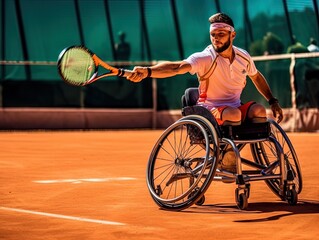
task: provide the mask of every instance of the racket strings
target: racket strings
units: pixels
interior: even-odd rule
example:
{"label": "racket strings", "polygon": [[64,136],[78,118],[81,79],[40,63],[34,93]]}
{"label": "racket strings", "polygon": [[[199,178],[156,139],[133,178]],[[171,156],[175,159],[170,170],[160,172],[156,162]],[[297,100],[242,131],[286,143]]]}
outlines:
{"label": "racket strings", "polygon": [[72,84],[78,85],[82,85],[91,79],[96,75],[97,68],[91,54],[82,48],[73,48],[66,51],[63,56],[61,60],[60,67],[59,65],[61,75],[64,79]]}

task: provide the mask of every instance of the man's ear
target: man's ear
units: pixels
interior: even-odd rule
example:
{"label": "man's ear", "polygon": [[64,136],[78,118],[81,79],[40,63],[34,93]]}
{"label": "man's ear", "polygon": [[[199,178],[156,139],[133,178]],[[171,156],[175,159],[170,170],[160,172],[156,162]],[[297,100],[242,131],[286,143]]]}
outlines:
{"label": "man's ear", "polygon": [[231,33],[232,37],[233,41],[234,40],[236,36],[236,32],[235,31]]}

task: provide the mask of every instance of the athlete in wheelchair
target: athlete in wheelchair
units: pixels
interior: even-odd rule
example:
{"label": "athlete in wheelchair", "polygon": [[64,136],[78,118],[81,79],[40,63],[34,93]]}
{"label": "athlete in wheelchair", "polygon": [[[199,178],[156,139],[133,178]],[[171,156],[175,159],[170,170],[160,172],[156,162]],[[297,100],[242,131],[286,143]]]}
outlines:
{"label": "athlete in wheelchair", "polygon": [[[278,124],[283,118],[282,110],[277,100],[273,96],[266,80],[256,68],[251,56],[243,49],[233,46],[233,41],[236,35],[232,19],[224,13],[217,13],[209,18],[210,26],[210,36],[212,44],[202,51],[191,55],[183,61],[171,62],[164,62],[151,67],[134,67],[134,73],[128,79],[134,82],[138,82],[147,77],[164,78],[186,73],[197,74],[200,87],[187,89],[182,99],[183,111],[183,117],[165,130],[155,145],[151,153],[147,168],[147,182],[150,193],[154,200],[160,207],[170,210],[182,210],[194,204],[201,205],[205,202],[205,192],[213,180],[237,184],[235,195],[237,206],[241,209],[247,209],[250,190],[250,182],[254,181],[263,180],[276,195],[292,204],[297,204],[298,196],[302,189],[302,181],[300,169],[297,157],[292,145],[287,136]],[[247,75],[252,80],[258,90],[267,100],[278,122],[266,118],[266,111],[263,106],[255,102],[241,103],[240,96],[245,85]],[[240,154],[246,146],[250,148],[252,159],[246,159]]]}

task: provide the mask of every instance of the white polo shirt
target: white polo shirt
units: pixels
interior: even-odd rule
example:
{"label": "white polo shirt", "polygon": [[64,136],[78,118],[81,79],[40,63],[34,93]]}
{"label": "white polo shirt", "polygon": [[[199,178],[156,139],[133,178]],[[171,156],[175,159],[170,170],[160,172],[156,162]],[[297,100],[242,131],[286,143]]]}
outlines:
{"label": "white polo shirt", "polygon": [[184,60],[189,63],[191,66],[190,74],[197,74],[199,81],[199,91],[202,97],[200,97],[198,104],[203,105],[208,108],[211,109],[222,106],[239,107],[241,103],[240,98],[242,91],[246,84],[246,76],[252,76],[257,74],[257,69],[251,57],[248,52],[240,48],[233,46],[235,53],[235,57],[232,63],[230,63],[229,59],[221,56],[213,49],[212,44],[201,52],[194,53]]}

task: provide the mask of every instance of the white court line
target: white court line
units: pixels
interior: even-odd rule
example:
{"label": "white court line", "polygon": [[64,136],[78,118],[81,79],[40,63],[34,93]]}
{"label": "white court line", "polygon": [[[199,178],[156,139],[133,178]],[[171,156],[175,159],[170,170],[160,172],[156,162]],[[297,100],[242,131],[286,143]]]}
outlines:
{"label": "white court line", "polygon": [[45,216],[48,217],[64,219],[77,221],[95,223],[107,225],[117,225],[122,226],[126,225],[126,224],[118,222],[102,220],[93,219],[78,217],[64,215],[48,213],[36,211],[21,209],[16,208],[2,207],[0,205],[0,210],[15,212],[22,213],[37,215]]}
{"label": "white court line", "polygon": [[128,177],[115,177],[111,178],[92,178],[74,179],[62,179],[44,180],[36,180],[32,182],[44,184],[65,183],[72,183],[76,184],[84,182],[102,182],[117,181],[121,181],[136,180],[136,178]]}

